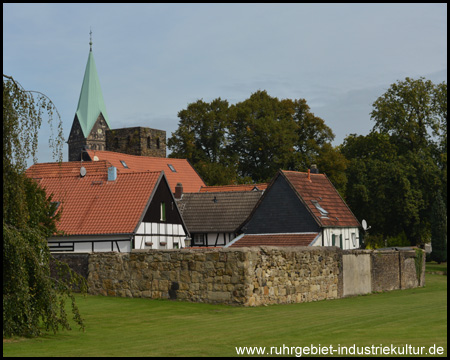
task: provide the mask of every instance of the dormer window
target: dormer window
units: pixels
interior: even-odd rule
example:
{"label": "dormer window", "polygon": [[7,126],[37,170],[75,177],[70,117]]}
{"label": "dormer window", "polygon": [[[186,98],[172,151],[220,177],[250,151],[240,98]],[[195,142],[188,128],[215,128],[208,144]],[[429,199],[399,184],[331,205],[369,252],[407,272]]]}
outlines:
{"label": "dormer window", "polygon": [[53,217],[56,213],[56,212],[60,205],[60,202],[58,201],[52,201],[51,204],[51,210],[53,210],[52,213],[51,217]]}
{"label": "dormer window", "polygon": [[322,217],[328,217],[328,211],[327,211],[323,208],[321,206],[318,202],[319,201],[313,200],[311,200],[311,201],[316,208],[320,213]]}

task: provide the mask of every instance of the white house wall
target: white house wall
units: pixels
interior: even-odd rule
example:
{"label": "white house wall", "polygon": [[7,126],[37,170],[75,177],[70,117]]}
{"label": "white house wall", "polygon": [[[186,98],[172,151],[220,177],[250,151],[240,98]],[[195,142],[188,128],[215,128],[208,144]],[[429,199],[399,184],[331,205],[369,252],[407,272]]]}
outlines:
{"label": "white house wall", "polygon": [[131,240],[129,236],[113,236],[80,236],[58,237],[53,237],[48,240],[48,245],[51,252],[73,252],[77,253],[100,252],[108,252],[112,251],[123,252],[131,252]]}
{"label": "white house wall", "polygon": [[360,247],[359,228],[324,228],[321,234],[311,246],[332,246],[332,235],[336,235],[335,246],[340,247],[340,235],[342,235],[343,250],[356,249]]}
{"label": "white house wall", "polygon": [[142,222],[137,231],[134,240],[134,249],[172,249],[185,247],[185,240],[186,236],[182,224],[156,223],[152,223]]}
{"label": "white house wall", "polygon": [[[192,240],[192,246],[206,246],[210,247],[219,246],[223,246],[227,244],[232,240],[235,238],[234,233],[222,233],[224,232],[219,233],[215,232],[215,233],[211,232],[211,233],[202,234],[200,235],[205,236],[205,242],[201,241],[197,241],[196,238],[195,234],[192,234],[193,239]],[[217,241],[217,246],[216,244]]]}

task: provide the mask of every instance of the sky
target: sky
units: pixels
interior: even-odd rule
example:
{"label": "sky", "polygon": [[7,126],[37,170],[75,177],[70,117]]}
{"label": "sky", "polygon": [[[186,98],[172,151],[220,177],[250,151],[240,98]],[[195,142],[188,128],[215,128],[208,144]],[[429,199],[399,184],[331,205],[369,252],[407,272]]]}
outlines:
{"label": "sky", "polygon": [[[75,114],[89,52],[90,31],[92,30],[93,53],[111,128],[142,126],[165,130],[168,139],[179,126],[178,112],[200,99],[207,102],[220,98],[234,104],[246,100],[257,90],[266,90],[269,95],[281,99],[305,99],[315,115],[322,118],[335,134],[334,146],[340,145],[349,134],[367,135],[375,124],[370,117],[373,103],[388,90],[391,84],[409,77],[415,79],[423,77],[436,83],[447,82],[447,4],[440,3],[362,4],[277,4],[271,3],[251,4],[227,3],[97,4],[3,4],[3,73],[12,76],[26,89],[44,92],[57,107],[63,122],[64,138],[67,142]],[[55,162],[48,145],[49,127],[44,123],[39,133],[38,162]],[[68,144],[63,147],[63,160],[68,161]]]}

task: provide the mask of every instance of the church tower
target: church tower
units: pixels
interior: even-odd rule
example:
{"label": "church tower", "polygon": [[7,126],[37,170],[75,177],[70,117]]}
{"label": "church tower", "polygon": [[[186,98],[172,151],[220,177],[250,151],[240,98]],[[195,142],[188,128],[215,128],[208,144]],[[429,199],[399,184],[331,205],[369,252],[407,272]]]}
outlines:
{"label": "church tower", "polygon": [[78,104],[68,141],[69,153],[69,161],[80,161],[83,149],[102,150],[106,150],[106,131],[110,129],[109,121],[104,102],[98,76],[92,51],[92,37],[90,43],[90,50],[84,76]]}

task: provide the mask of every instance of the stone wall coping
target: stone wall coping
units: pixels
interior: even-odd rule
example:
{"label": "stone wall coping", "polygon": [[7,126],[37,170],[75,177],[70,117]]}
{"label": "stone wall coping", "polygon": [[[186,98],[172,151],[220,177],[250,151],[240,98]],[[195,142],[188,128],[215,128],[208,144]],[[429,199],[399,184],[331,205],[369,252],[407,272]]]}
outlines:
{"label": "stone wall coping", "polygon": [[[283,247],[275,246],[256,246],[252,247],[222,248],[194,248],[172,249],[135,249],[131,250],[131,253],[177,253],[220,252],[258,252],[262,250],[265,251],[283,251],[287,252],[304,251],[328,251],[326,250],[340,251],[343,255],[347,255],[351,254],[355,255],[364,254],[396,254],[400,253],[409,254],[415,254],[415,250],[405,249],[380,250],[376,249],[364,249],[342,250],[338,247],[334,246],[326,247],[300,246],[287,246]],[[78,253],[68,252],[59,252],[55,254],[74,255],[79,255],[86,254],[84,255],[101,254],[117,254],[117,252],[110,251],[108,252],[82,252]],[[120,253],[123,254],[131,254],[129,253]]]}
{"label": "stone wall coping", "polygon": [[283,247],[277,246],[252,246],[254,247],[218,248],[210,248],[212,249],[204,248],[194,248],[172,249],[133,249],[131,253],[196,253],[202,252],[206,253],[211,252],[250,252],[254,253],[262,251],[282,251],[286,252],[307,251],[344,251],[337,247],[323,247],[301,246],[287,246]]}

